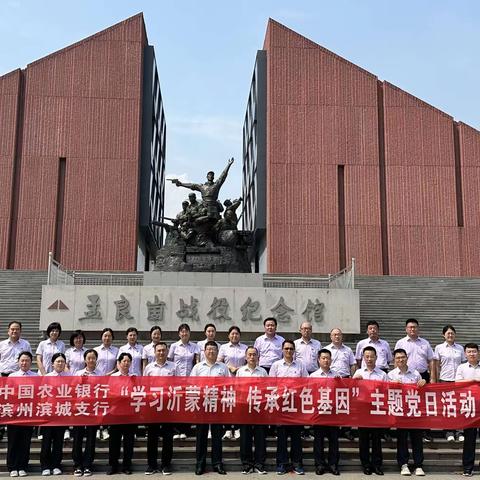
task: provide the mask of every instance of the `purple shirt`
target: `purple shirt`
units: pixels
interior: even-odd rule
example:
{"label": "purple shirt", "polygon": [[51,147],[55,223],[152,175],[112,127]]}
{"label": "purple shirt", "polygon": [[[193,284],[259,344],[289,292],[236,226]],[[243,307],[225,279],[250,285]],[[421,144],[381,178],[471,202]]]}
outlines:
{"label": "purple shirt", "polygon": [[410,370],[416,370],[421,374],[428,370],[429,363],[433,358],[433,351],[428,341],[420,337],[414,340],[407,336],[397,341],[394,349],[403,348],[407,353],[408,358],[407,363]]}
{"label": "purple shirt", "polygon": [[282,345],[284,338],[276,334],[273,338],[269,338],[266,334],[260,336],[255,340],[254,347],[258,350],[259,354],[259,365],[263,367],[270,368],[274,362],[281,359],[283,355],[282,350]]}

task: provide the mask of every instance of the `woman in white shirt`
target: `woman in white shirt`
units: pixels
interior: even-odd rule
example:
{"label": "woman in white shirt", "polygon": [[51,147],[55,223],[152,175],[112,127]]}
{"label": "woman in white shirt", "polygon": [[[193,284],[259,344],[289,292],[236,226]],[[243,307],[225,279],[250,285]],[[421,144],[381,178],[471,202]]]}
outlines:
{"label": "woman in white shirt", "polygon": [[55,353],[65,353],[65,344],[59,339],[62,330],[61,325],[57,322],[51,322],[46,331],[47,339],[39,343],[36,352],[36,359],[39,372],[40,375],[45,375],[48,373],[52,372],[53,368],[52,358]]}
{"label": "woman in white shirt", "polygon": [[[42,427],[42,439],[40,457],[42,476],[57,475],[62,475],[61,463],[63,456],[63,445],[65,426],[55,426],[53,427]],[[51,361],[53,370],[45,376],[71,376],[71,372],[65,371],[66,363],[66,358],[64,353],[58,352],[52,356]]]}
{"label": "woman in white shirt", "polygon": [[76,330],[71,334],[69,343],[70,343],[71,348],[67,349],[65,353],[66,359],[66,365],[71,374],[75,375],[77,371],[83,369],[85,365],[84,356],[86,349],[84,345],[86,342],[86,338],[84,332],[81,330]]}
{"label": "woman in white shirt", "polygon": [[[136,429],[136,424],[118,424],[110,426],[109,449],[109,460],[110,470],[107,471],[107,475],[118,474],[120,470],[119,463],[121,446],[123,437],[123,455],[122,472],[130,476],[133,453],[134,440]],[[131,372],[132,356],[128,352],[123,352],[118,355],[117,366],[118,371],[112,374],[112,377],[123,376],[132,376]]]}
{"label": "woman in white shirt", "polygon": [[143,370],[150,363],[155,360],[155,347],[162,339],[162,331],[160,326],[156,325],[151,327],[150,332],[151,343],[150,343],[143,348],[142,360],[143,364]]}
{"label": "woman in white shirt", "polygon": [[200,353],[200,361],[204,361],[205,359],[205,352],[204,354],[205,344],[209,341],[215,341],[216,344],[219,349],[221,345],[217,342],[215,340],[216,334],[216,327],[213,323],[209,323],[204,326],[204,333],[206,338],[205,339],[198,342],[197,343]]}
{"label": "woman in white shirt", "polygon": [[129,353],[132,358],[130,369],[130,374],[140,376],[142,375],[142,364],[143,346],[137,343],[138,335],[138,330],[134,327],[129,327],[126,331],[127,344],[124,345],[119,348],[118,356],[122,353]]}
{"label": "woman in white shirt", "polygon": [[[23,477],[27,476],[27,468],[29,463],[31,440],[33,431],[33,427],[29,426],[24,426],[9,424],[7,431],[8,442],[7,453],[7,466],[11,477]],[[8,376],[11,377],[20,377],[37,376],[38,374],[32,371],[31,368],[33,357],[32,353],[28,351],[24,351],[19,354],[18,359],[19,369]]]}
{"label": "woman in white shirt", "polygon": [[[74,476],[91,476],[93,463],[95,454],[95,448],[97,425],[90,425],[88,426],[75,426],[73,429],[73,434],[72,457],[74,465]],[[99,372],[95,369],[98,357],[98,353],[93,349],[87,349],[84,354],[84,368],[76,372],[76,376],[98,376]],[[83,440],[85,437],[85,449],[82,451]]]}

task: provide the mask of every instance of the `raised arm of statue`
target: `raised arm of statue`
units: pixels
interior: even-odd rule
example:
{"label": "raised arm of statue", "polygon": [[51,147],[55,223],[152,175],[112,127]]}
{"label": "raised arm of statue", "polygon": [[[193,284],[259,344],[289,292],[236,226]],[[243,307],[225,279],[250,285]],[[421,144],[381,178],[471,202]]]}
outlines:
{"label": "raised arm of statue", "polygon": [[215,182],[219,189],[222,186],[228,174],[228,172],[230,168],[234,161],[234,160],[233,156],[230,160],[229,158],[226,168],[223,171],[219,176],[216,182]]}
{"label": "raised arm of statue", "polygon": [[195,183],[184,183],[177,179],[167,179],[169,180],[178,187],[182,187],[197,191],[201,191],[200,185]]}

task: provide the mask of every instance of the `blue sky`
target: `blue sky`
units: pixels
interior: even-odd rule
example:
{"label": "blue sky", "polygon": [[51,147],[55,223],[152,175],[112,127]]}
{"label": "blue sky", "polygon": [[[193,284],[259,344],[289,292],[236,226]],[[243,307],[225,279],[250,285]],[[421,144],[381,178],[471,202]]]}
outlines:
{"label": "blue sky", "polygon": [[[480,74],[480,2],[473,0],[405,0],[401,2],[365,0],[235,0],[186,0],[168,1],[84,0],[80,1],[34,0],[0,0],[0,75],[47,55],[139,12],[144,13],[149,41],[155,48],[167,122],[167,173],[195,181],[203,181],[207,170],[221,171],[229,157],[235,157],[236,162],[222,192],[221,198],[239,196],[241,189],[242,126],[256,51],[262,47],[267,21],[271,17],[325,47],[446,112],[456,118],[480,130],[480,96],[477,91]],[[173,214],[186,192],[168,184],[168,215]]]}

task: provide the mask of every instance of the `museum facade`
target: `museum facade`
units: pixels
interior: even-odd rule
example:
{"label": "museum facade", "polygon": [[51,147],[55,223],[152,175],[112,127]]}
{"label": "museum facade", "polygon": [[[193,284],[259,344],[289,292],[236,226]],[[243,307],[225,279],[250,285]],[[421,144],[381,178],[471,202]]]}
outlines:
{"label": "museum facade", "polygon": [[165,119],[154,50],[148,43],[143,16],[139,14],[83,40],[0,77],[0,193],[0,269],[46,270],[49,251],[57,261],[74,270],[110,270],[131,271],[148,269],[149,261],[162,242],[162,230],[150,224],[163,218],[165,164]]}
{"label": "museum facade", "polygon": [[319,274],[334,273],[347,266],[352,256],[356,258],[357,272],[362,275],[480,276],[480,132],[417,98],[333,53],[275,21],[269,20],[263,48],[257,54],[243,130],[243,228],[255,231],[255,270],[261,272]]}

